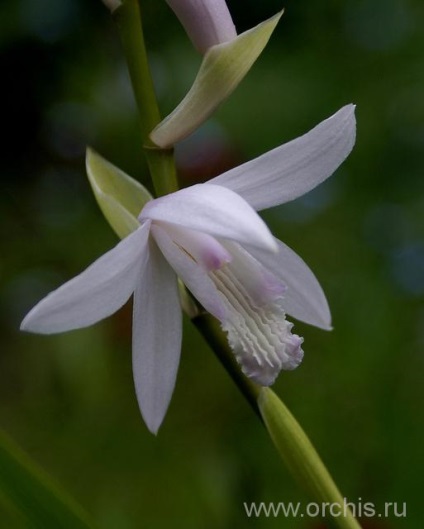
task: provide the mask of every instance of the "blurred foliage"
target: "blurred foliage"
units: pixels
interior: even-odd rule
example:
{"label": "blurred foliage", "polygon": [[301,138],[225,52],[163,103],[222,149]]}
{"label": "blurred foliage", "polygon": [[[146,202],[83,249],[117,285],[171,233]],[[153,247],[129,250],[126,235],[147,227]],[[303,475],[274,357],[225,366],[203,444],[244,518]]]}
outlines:
{"label": "blurred foliage", "polygon": [[[26,311],[42,296],[77,273],[117,241],[97,207],[85,175],[84,153],[87,143],[125,171],[150,185],[141,150],[137,116],[117,35],[109,14],[100,1],[18,0],[0,3],[0,51],[3,136],[1,144],[0,371],[0,425],[77,499],[104,529],[130,529],[184,524],[185,528],[276,527],[311,528],[320,526],[315,519],[247,519],[243,501],[306,501],[280,462],[266,434],[225,373],[190,324],[186,324],[181,369],[169,413],[157,438],[150,436],[139,415],[132,383],[130,348],[130,308],[89,329],[48,337],[18,333],[19,324]],[[275,387],[307,431],[342,490],[352,501],[407,502],[407,518],[375,519],[369,527],[419,529],[422,523],[423,424],[424,266],[424,32],[424,5],[421,0],[336,0],[285,1],[286,12],[263,55],[233,96],[197,134],[178,145],[177,153],[182,185],[205,179],[303,133],[347,102],[357,103],[358,137],[354,152],[334,177],[306,197],[263,214],[275,233],[302,255],[322,282],[332,308],[335,330],[330,334],[296,323],[296,331],[305,337],[305,360],[298,370],[281,374]],[[201,61],[164,1],[141,0],[151,64],[163,113],[172,109],[188,88]],[[230,0],[229,5],[239,31],[251,27],[282,8],[279,1]],[[21,528],[15,512],[5,502],[0,511],[0,527]]]}
{"label": "blurred foliage", "polygon": [[36,529],[93,529],[93,525],[84,511],[27,456],[13,442],[0,431],[0,488],[2,495],[2,501],[7,501],[9,506],[13,507],[20,516],[25,527]]}

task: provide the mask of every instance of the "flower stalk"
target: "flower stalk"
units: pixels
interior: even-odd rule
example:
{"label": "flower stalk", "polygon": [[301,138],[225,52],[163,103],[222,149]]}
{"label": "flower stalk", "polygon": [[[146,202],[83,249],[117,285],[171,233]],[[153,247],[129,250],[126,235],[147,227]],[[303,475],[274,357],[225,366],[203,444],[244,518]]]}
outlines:
{"label": "flower stalk", "polygon": [[152,142],[149,137],[150,132],[159,124],[161,120],[153,83],[150,71],[145,45],[139,4],[138,0],[124,0],[122,4],[113,11],[112,15],[117,25],[128,68],[134,94],[139,113],[144,153],[146,157],[155,191],[157,196],[165,195],[178,190],[178,185],[172,149],[158,149]]}
{"label": "flower stalk", "polygon": [[226,337],[221,329],[218,321],[205,312],[203,312],[191,320],[210,347],[239,389],[258,417],[262,422],[262,418],[258,404],[258,399],[260,395],[261,387],[246,376],[242,374],[240,367],[233,353]]}

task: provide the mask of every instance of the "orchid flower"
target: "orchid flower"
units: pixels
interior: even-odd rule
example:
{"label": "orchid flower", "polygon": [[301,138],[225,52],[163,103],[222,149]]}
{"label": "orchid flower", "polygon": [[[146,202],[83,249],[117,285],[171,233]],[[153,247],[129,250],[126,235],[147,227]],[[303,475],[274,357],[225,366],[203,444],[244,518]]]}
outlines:
{"label": "orchid flower", "polygon": [[151,132],[150,137],[153,143],[162,148],[167,148],[186,137],[201,125],[226,98],[231,94],[246,75],[265,47],[281,16],[282,11],[253,28],[238,35],[225,0],[166,0],[176,14],[196,48],[204,56],[196,77],[190,90],[177,107]]}
{"label": "orchid flower", "polygon": [[[301,258],[283,243],[274,238],[256,211],[290,201],[306,193],[331,175],[351,151],[355,140],[354,105],[348,105],[304,135],[203,184],[199,184],[153,200],[144,189],[139,200],[150,198],[135,218],[133,204],[119,206],[127,215],[125,223],[114,226],[120,234],[132,232],[79,275],[51,293],[34,307],[21,323],[22,330],[48,334],[86,327],[114,313],[133,295],[133,367],[136,391],[141,412],[149,429],[156,433],[165,415],[174,387],[181,349],[182,317],[177,280],[178,276],[202,306],[220,321],[243,372],[261,385],[271,385],[281,369],[294,369],[302,360],[302,338],[291,332],[292,326],[286,319],[286,314],[323,329],[331,329],[330,311],[323,292],[316,278]],[[117,180],[95,189],[96,197],[103,205],[108,219],[116,209],[122,189],[141,189],[125,175],[120,192],[117,183],[123,174],[114,172],[110,163],[107,170]],[[93,165],[88,161],[89,175],[93,185]],[[117,202],[108,194],[117,188]]]}

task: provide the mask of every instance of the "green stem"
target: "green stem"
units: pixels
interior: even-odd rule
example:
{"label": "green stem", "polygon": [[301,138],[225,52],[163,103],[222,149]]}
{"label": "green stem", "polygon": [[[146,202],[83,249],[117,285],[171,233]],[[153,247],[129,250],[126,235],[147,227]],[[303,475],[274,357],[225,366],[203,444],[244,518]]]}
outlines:
{"label": "green stem", "polygon": [[271,389],[259,386],[244,376],[239,366],[224,334],[215,318],[203,312],[192,320],[251,406],[264,424],[281,457],[292,474],[299,483],[311,496],[315,500],[328,504],[325,511],[325,515],[330,518],[333,512],[332,522],[341,529],[361,529],[349,509],[345,507],[343,498],[327,469],[304,431],[288,409],[275,393]]}
{"label": "green stem", "polygon": [[262,388],[249,379],[241,373],[239,366],[224,334],[220,327],[218,321],[207,313],[202,313],[191,320],[195,325],[220,361],[255,412],[262,421],[262,417],[258,405],[258,399]]}
{"label": "green stem", "polygon": [[144,40],[141,16],[138,0],[124,0],[123,4],[113,11],[113,15],[118,27],[134,93],[139,113],[142,134],[143,146],[153,183],[157,196],[168,194],[178,190],[178,185],[172,149],[161,150],[150,141],[150,134],[153,129],[161,120],[153,83],[150,72]]}

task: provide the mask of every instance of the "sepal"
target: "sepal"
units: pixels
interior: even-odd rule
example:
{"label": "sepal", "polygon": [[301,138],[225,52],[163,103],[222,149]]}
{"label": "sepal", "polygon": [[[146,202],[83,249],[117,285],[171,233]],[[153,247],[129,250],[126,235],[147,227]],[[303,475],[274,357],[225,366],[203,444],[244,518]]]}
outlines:
{"label": "sepal", "polygon": [[118,168],[109,162],[91,148],[87,148],[86,159],[87,174],[97,202],[107,221],[120,238],[124,238],[138,228],[141,225],[137,218],[145,204],[153,198],[145,187]]}

